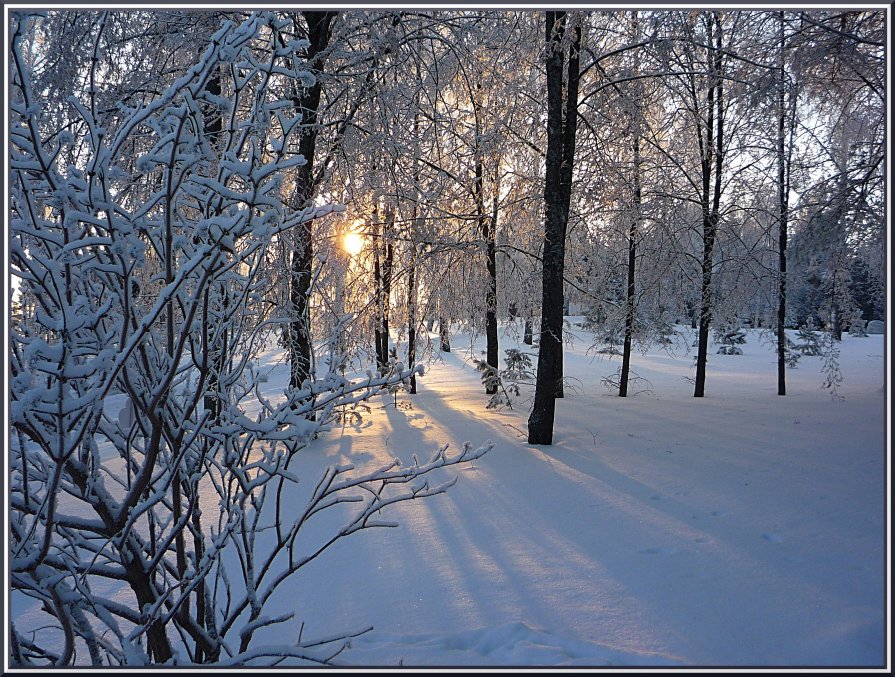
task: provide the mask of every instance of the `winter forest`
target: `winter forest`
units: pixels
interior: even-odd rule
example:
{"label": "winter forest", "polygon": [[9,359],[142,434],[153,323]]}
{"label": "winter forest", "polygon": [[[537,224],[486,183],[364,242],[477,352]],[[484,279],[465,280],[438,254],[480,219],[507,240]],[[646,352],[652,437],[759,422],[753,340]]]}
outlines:
{"label": "winter forest", "polygon": [[887,655],[886,182],[887,8],[745,10],[704,6],[690,10],[218,9],[7,9],[7,222],[6,668],[416,666],[885,667]]}

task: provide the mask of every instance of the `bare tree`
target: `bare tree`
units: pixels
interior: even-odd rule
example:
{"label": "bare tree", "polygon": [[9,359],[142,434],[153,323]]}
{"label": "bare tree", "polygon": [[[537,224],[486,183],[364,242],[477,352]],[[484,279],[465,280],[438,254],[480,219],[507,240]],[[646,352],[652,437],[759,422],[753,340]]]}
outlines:
{"label": "bare tree", "polygon": [[[528,421],[528,443],[533,444],[552,444],[556,397],[561,389],[562,367],[563,294],[566,229],[570,206],[577,120],[581,25],[565,12],[547,11],[546,16],[547,107],[548,111],[547,161],[544,194],[546,213],[544,230],[542,304],[540,344],[534,405]],[[572,35],[566,38],[566,30]]]}

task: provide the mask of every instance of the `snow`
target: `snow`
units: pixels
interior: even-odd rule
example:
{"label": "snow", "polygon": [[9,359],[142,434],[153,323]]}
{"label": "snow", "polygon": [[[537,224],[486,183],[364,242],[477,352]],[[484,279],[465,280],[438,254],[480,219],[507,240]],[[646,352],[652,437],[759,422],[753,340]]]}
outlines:
{"label": "snow", "polygon": [[[880,666],[885,662],[886,440],[883,336],[842,337],[840,400],[823,388],[822,357],[805,357],[787,373],[788,396],[777,397],[773,342],[748,329],[742,355],[717,355],[710,345],[706,398],[692,398],[692,337],[686,327],[674,352],[654,349],[632,356],[632,372],[648,381],[630,389],[640,394],[620,399],[600,383],[617,370],[621,359],[588,351],[593,337],[571,320],[565,354],[566,397],[558,402],[553,446],[528,446],[525,434],[532,387],[524,386],[512,409],[490,410],[472,357],[480,357],[485,341],[455,334],[452,353],[438,354],[419,379],[417,396],[384,394],[368,402],[370,410],[323,433],[298,455],[288,471],[301,479],[295,490],[296,514],[327,466],[354,466],[358,474],[385,466],[397,455],[404,465],[429,458],[446,443],[454,454],[468,441],[476,448],[491,439],[493,450],[454,473],[460,480],[444,494],[391,507],[381,519],[401,526],[356,532],[307,564],[265,609],[267,618],[295,613],[293,623],[258,630],[262,645],[294,640],[302,621],[306,638],[333,636],[373,627],[334,659],[338,666],[659,666]],[[290,377],[280,349],[264,354],[257,370],[267,375],[262,394],[275,400]],[[29,608],[14,604],[18,629],[28,629]],[[201,500],[203,513],[215,514],[217,497],[211,492]],[[503,328],[500,351],[516,346],[515,333]],[[335,521],[310,527],[308,539],[324,533]],[[121,405],[112,395],[106,409],[114,417]],[[432,480],[434,485],[452,478],[446,473]]]}
{"label": "snow", "polygon": [[[886,458],[882,336],[842,337],[840,401],[822,388],[821,358],[805,357],[788,375],[788,396],[778,398],[772,342],[750,329],[742,356],[710,354],[706,398],[692,398],[693,357],[682,352],[693,340],[685,336],[676,355],[657,350],[633,355],[632,370],[652,383],[649,391],[624,399],[610,394],[599,380],[617,369],[621,359],[587,354],[592,335],[573,326],[574,342],[565,352],[566,397],[558,403],[554,446],[530,446],[525,439],[528,403],[517,401],[513,410],[490,411],[472,360],[485,345],[457,351],[469,338],[454,336],[455,351],[428,366],[417,395],[379,396],[361,424],[331,430],[306,450],[318,462],[379,466],[394,454],[407,461],[413,452],[425,456],[442,444],[495,442],[492,452],[459,472],[459,482],[444,495],[399,506],[391,514],[401,528],[372,530],[351,537],[308,566],[296,580],[289,603],[316,636],[374,625],[335,660],[341,665],[634,666],[864,666],[884,664]],[[516,343],[504,332],[500,351]]]}

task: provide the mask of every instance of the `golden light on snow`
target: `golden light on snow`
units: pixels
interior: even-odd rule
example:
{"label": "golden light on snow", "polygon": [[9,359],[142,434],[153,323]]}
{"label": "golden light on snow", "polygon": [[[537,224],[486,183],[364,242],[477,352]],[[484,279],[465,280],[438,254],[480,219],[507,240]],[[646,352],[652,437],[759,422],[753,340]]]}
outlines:
{"label": "golden light on snow", "polygon": [[349,255],[354,256],[360,253],[364,245],[364,238],[360,233],[354,232],[348,232],[343,235],[342,240],[342,245],[344,249]]}

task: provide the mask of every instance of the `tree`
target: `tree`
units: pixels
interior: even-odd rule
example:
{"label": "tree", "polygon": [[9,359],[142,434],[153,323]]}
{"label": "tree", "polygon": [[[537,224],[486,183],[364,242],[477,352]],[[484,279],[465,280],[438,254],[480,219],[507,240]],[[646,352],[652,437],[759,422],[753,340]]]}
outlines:
{"label": "tree", "polygon": [[705,29],[706,58],[705,62],[708,78],[704,104],[696,98],[695,89],[693,103],[694,125],[700,153],[701,183],[700,202],[702,217],[701,299],[699,309],[699,328],[694,397],[703,397],[705,389],[708,334],[710,329],[712,310],[712,288],[713,252],[718,226],[723,179],[722,173],[725,150],[724,128],[725,112],[723,71],[725,59],[722,43],[723,32],[719,12],[701,14]]}
{"label": "tree", "polygon": [[[307,40],[304,57],[313,76],[308,82],[295,81],[291,97],[294,108],[301,117],[301,134],[298,151],[305,159],[295,178],[295,202],[300,209],[311,205],[319,178],[314,176],[318,127],[321,123],[319,110],[321,102],[322,88],[321,76],[326,67],[326,51],[330,41],[332,22],[338,13],[327,11],[303,11],[293,16],[296,34],[303,30],[298,24],[299,15],[304,21]],[[300,389],[311,374],[311,353],[312,333],[309,306],[313,259],[313,239],[312,222],[308,220],[298,231],[298,237],[291,257],[289,295],[292,317],[288,335],[291,371],[290,384],[292,388]]]}
{"label": "tree", "polygon": [[[528,421],[528,443],[533,444],[552,444],[555,404],[562,377],[562,348],[563,296],[566,228],[569,216],[574,160],[577,118],[581,25],[565,12],[548,11],[545,18],[547,54],[547,158],[544,193],[545,208],[540,345],[534,405]],[[571,34],[571,39],[566,38],[567,29]]]}
{"label": "tree", "polygon": [[786,396],[787,339],[785,334],[787,293],[786,283],[790,185],[792,149],[796,103],[796,91],[789,91],[789,103],[787,103],[787,76],[785,62],[786,39],[785,30],[785,13],[781,10],[779,14],[779,38],[777,112],[777,197],[779,213],[778,257],[777,334],[777,366],[778,396]]}

